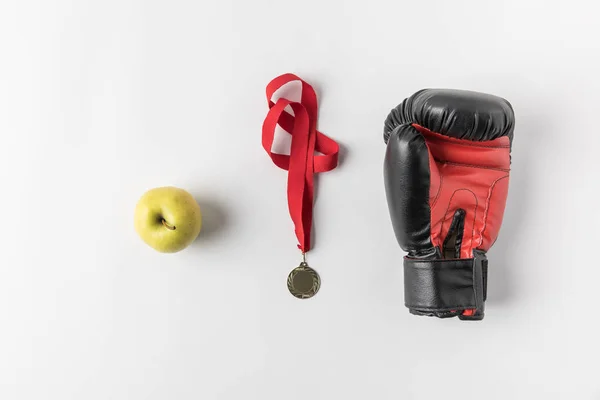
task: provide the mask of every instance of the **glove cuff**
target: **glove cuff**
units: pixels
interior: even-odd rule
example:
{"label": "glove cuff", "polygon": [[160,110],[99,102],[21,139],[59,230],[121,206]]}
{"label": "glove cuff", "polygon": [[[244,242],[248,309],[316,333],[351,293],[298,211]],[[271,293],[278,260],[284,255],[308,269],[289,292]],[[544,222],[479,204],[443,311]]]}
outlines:
{"label": "glove cuff", "polygon": [[405,257],[404,266],[405,304],[413,314],[435,316],[443,318],[457,316],[463,320],[481,320],[484,316],[484,302],[487,296],[487,259],[484,252],[475,251],[472,259],[457,259],[425,260]]}

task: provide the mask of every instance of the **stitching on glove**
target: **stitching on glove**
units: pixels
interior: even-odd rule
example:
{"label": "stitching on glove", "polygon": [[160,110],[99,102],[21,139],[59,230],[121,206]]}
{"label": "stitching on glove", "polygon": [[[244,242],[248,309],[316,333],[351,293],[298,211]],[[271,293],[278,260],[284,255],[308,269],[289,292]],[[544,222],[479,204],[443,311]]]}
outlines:
{"label": "stitching on glove", "polygon": [[[479,148],[494,149],[511,148],[510,144],[508,145],[490,146],[486,146],[481,144],[477,144],[477,142],[471,141],[471,143],[465,143],[462,141],[468,141],[471,139],[461,139],[457,138],[449,137],[444,134],[433,131],[426,127],[422,126],[417,123],[412,123],[412,125],[416,125],[420,127],[425,129],[431,133],[438,136],[431,135],[431,137],[427,137],[428,140],[435,140],[445,142],[449,142],[461,146],[477,147]],[[502,137],[509,137],[505,135],[493,140],[496,140]],[[491,141],[483,141],[480,143],[486,143]]]}
{"label": "stitching on glove", "polygon": [[510,172],[510,169],[498,168],[483,166],[467,164],[452,162],[443,160],[435,159],[435,161],[444,164],[450,165],[467,167],[494,170],[505,172]]}
{"label": "stitching on glove", "polygon": [[[405,258],[410,261],[411,261],[411,264],[422,264],[439,263],[444,263],[448,264],[452,263],[456,264],[457,263],[461,264],[462,263],[471,260],[473,262],[474,258],[450,259],[442,259],[424,260],[413,258],[406,256]],[[419,267],[418,265],[416,266]]]}
{"label": "stitching on glove", "polygon": [[434,200],[431,205],[430,208],[431,209],[435,208],[435,206],[438,200],[442,190],[441,191],[443,184],[443,176],[440,172],[440,184],[439,189]]}
{"label": "stitching on glove", "polygon": [[480,234],[481,235],[479,243],[477,246],[478,247],[482,245],[484,236],[483,234],[487,226],[487,219],[490,202],[493,190],[495,187],[496,183],[500,181],[501,180],[509,178],[509,175],[506,175],[495,180],[490,187],[490,188],[487,199],[486,200],[486,207],[484,213],[484,224]]}
{"label": "stitching on glove", "polygon": [[405,303],[406,308],[411,308],[419,310],[436,311],[453,311],[459,309],[465,309],[476,308],[475,305],[463,305],[449,306],[445,308],[436,308],[423,306],[415,305],[410,305]]}

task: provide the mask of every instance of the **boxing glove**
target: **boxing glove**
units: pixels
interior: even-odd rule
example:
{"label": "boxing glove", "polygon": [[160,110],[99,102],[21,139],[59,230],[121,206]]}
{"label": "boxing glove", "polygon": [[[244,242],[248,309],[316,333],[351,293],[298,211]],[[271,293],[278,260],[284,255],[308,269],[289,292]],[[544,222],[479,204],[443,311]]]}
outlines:
{"label": "boxing glove", "polygon": [[412,314],[444,318],[457,316],[463,320],[483,320],[487,288],[487,252],[497,238],[502,221],[509,184],[510,156],[515,122],[513,109],[508,101],[492,95],[462,90],[424,89],[412,95],[391,111],[385,122],[384,137],[387,146],[384,164],[384,177],[387,200],[393,228],[400,247],[408,253],[404,259],[405,304]]}

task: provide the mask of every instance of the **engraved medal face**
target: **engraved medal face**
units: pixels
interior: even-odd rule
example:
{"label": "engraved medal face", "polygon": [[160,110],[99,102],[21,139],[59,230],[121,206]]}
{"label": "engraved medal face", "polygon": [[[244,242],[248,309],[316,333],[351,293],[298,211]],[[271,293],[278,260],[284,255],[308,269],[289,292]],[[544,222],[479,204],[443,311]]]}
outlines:
{"label": "engraved medal face", "polygon": [[316,271],[311,268],[303,261],[299,266],[292,270],[288,276],[287,283],[290,293],[294,296],[300,299],[305,299],[313,297],[318,291],[320,287],[320,278]]}

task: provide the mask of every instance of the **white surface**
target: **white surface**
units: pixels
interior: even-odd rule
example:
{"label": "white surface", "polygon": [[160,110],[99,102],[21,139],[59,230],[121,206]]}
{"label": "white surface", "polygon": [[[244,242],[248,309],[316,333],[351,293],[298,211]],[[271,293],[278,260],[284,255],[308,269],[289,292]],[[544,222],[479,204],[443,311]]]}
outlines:
{"label": "white surface", "polygon": [[[317,399],[600,399],[598,293],[600,274],[597,259],[599,140],[600,30],[592,2],[506,1],[211,1],[4,1],[0,4],[0,164],[2,223],[0,242],[0,400]],[[390,225],[382,178],[382,123],[390,108],[422,87],[462,88],[493,93],[511,100],[517,115],[511,188],[501,237],[491,251],[489,299],[484,322],[474,323],[411,316],[403,306],[402,257]],[[285,198],[285,173],[274,166],[260,146],[260,128],[267,109],[263,90],[271,77],[293,71],[316,86],[320,99],[320,129],[343,144],[342,166],[320,177],[315,211],[316,247],[308,259],[323,277],[322,290],[312,301],[297,301],[286,291],[286,275],[300,261]],[[146,189],[172,184],[193,192],[204,210],[205,229],[193,247],[175,255],[159,255],[144,245],[132,229],[134,204]]]}

